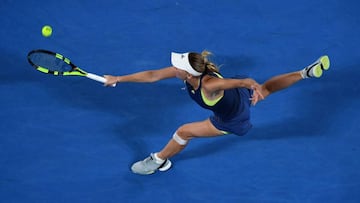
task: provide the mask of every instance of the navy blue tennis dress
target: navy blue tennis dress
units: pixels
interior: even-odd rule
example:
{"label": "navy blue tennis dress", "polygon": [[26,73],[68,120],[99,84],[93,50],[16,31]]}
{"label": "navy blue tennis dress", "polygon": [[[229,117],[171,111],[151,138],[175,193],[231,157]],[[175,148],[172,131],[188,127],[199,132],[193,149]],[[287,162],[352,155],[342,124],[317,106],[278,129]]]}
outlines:
{"label": "navy blue tennis dress", "polygon": [[[192,86],[186,82],[186,86],[189,94],[192,99],[203,108],[211,110],[215,114],[210,117],[211,123],[219,130],[224,132],[224,134],[232,133],[241,136],[247,133],[251,129],[252,125],[250,121],[251,90],[244,88],[236,88],[232,89],[224,90],[224,95],[220,98],[216,100],[208,100],[203,94],[201,90],[202,84],[202,80],[205,75],[210,75],[216,77],[223,78],[219,73],[206,73],[201,75],[199,87],[195,91]],[[238,76],[239,80],[240,79],[245,77]]]}

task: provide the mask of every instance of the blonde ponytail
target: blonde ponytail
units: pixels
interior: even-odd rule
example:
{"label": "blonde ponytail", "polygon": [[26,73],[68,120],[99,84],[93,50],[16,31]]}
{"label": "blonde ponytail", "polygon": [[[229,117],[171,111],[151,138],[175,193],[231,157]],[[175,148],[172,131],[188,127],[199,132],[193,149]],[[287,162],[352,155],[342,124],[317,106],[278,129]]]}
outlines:
{"label": "blonde ponytail", "polygon": [[204,50],[201,54],[193,52],[190,52],[189,55],[189,61],[191,66],[198,72],[203,73],[210,72],[214,72],[219,73],[219,70],[217,66],[207,58],[211,55],[211,52]]}
{"label": "blonde ponytail", "polygon": [[211,56],[212,54],[212,53],[206,50],[204,50],[203,52],[202,50],[201,56],[203,57],[205,65],[205,69],[206,69],[205,71],[211,72],[215,72],[219,73],[219,69],[213,62],[209,61],[208,56]]}

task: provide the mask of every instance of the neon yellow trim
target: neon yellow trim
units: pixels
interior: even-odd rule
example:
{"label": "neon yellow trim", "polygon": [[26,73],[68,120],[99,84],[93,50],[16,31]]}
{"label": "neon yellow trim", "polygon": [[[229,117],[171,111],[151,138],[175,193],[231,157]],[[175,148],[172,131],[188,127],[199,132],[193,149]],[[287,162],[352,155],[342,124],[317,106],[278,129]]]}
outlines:
{"label": "neon yellow trim", "polygon": [[[220,97],[214,100],[211,100],[206,97],[205,94],[201,88],[201,95],[203,100],[205,104],[209,106],[213,106],[219,101],[220,101],[223,96]],[[215,72],[212,73],[216,74],[219,78],[223,78],[221,75]]]}
{"label": "neon yellow trim", "polygon": [[60,54],[56,53],[55,57],[61,59],[61,61],[64,57]]}
{"label": "neon yellow trim", "polygon": [[38,69],[37,70],[44,73],[49,73],[49,70],[40,66],[36,68]]}
{"label": "neon yellow trim", "polygon": [[214,106],[218,101],[222,99],[223,96],[220,97],[214,100],[211,100],[206,97],[205,94],[201,88],[201,95],[203,100],[206,105],[210,106]]}
{"label": "neon yellow trim", "polygon": [[64,72],[63,75],[66,76],[85,76],[87,75],[76,71],[71,71],[73,72]]}
{"label": "neon yellow trim", "polygon": [[64,57],[63,55],[56,53],[55,57],[59,59],[64,61],[65,63],[70,64],[70,59]]}
{"label": "neon yellow trim", "polygon": [[64,58],[64,62],[68,64],[70,64],[70,60],[68,58]]}
{"label": "neon yellow trim", "polygon": [[229,134],[229,132],[224,131],[220,131],[224,134]]}

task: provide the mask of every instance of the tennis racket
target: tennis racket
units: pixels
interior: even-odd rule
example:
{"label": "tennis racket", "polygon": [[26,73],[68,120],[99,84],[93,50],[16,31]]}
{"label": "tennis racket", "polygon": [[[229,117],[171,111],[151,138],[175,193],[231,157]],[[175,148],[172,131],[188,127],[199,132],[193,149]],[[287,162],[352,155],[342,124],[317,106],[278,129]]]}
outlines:
{"label": "tennis racket", "polygon": [[[57,76],[82,76],[103,83],[107,82],[104,77],[91,73],[89,73],[81,69],[70,61],[71,60],[58,53],[45,50],[39,49],[37,50],[33,50],[28,53],[27,58],[29,63],[37,70],[43,73],[50,74]],[[111,86],[115,87],[115,84]]]}

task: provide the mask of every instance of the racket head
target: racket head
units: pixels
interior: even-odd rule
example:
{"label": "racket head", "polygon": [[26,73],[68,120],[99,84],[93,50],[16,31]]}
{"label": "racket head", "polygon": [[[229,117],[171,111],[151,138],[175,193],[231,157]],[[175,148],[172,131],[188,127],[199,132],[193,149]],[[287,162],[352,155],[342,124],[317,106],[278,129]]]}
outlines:
{"label": "racket head", "polygon": [[33,50],[28,53],[27,58],[29,63],[37,70],[43,73],[55,75],[65,75],[86,76],[86,72],[82,70],[74,64],[69,59],[58,53],[56,53],[51,51],[40,49],[36,49],[38,50]]}

